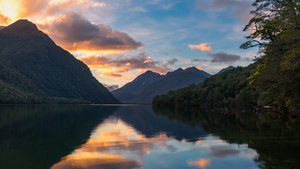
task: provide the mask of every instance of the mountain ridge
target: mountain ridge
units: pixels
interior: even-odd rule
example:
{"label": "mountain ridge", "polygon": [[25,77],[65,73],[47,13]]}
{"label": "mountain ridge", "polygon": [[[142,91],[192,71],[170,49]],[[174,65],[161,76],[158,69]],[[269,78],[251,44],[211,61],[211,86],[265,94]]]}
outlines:
{"label": "mountain ridge", "polygon": [[[136,77],[133,81],[128,83],[119,89],[112,91],[113,95],[121,101],[127,103],[150,103],[155,96],[161,94],[169,92],[167,91],[178,89],[194,83],[198,84],[211,75],[204,71],[198,69],[194,67],[191,67],[184,70],[180,68],[174,71],[166,73],[165,75],[161,75],[157,73],[148,70],[148,71]],[[149,79],[146,78],[153,79],[149,81],[152,82],[145,85],[140,85]]]}
{"label": "mountain ridge", "polygon": [[49,36],[38,29],[35,24],[27,20],[19,20],[14,23],[0,30],[0,83],[1,87],[0,96],[0,103],[90,103],[118,103],[118,101],[98,80],[94,78],[89,68],[83,62],[78,60],[68,52],[55,44]]}

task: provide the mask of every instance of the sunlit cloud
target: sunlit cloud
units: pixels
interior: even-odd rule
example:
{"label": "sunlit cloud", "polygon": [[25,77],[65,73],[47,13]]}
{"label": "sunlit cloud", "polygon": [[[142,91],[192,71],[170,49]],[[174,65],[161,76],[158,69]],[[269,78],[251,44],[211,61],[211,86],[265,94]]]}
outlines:
{"label": "sunlit cloud", "polygon": [[188,166],[197,166],[198,168],[205,169],[206,167],[211,165],[211,160],[209,159],[203,158],[199,158],[201,159],[198,159],[194,161],[190,161],[188,162]]}
{"label": "sunlit cloud", "polygon": [[[51,169],[86,168],[121,168],[128,169],[140,167],[143,165],[141,159],[153,149],[158,146],[166,146],[168,141],[172,139],[165,134],[161,134],[148,138],[136,131],[136,130],[120,120],[114,121],[106,120],[94,131],[90,139],[84,144],[80,148],[76,149],[73,153],[65,157],[64,157],[62,161],[52,166]],[[116,149],[121,151],[128,152],[135,154],[140,158],[137,159],[132,159],[125,156],[113,154],[110,150],[114,150],[112,149]]]}
{"label": "sunlit cloud", "polygon": [[196,68],[200,70],[204,70],[205,69],[201,66],[197,66]]}
{"label": "sunlit cloud", "polygon": [[[172,70],[172,69],[168,67],[168,64],[163,64],[157,61],[155,61],[149,56],[148,56],[144,53],[140,53],[140,54],[135,56],[129,57],[125,57],[117,58],[113,59],[112,57],[102,56],[94,56],[96,55],[80,58],[78,58],[90,67],[90,68],[95,69],[108,68],[115,67],[119,69],[115,72],[124,72],[132,70],[137,70],[141,69],[146,70],[151,70],[160,73],[165,73]],[[170,63],[174,63],[177,61],[175,60],[171,60]]]}
{"label": "sunlit cloud", "polygon": [[13,0],[0,0],[0,25],[7,25],[19,19],[27,18],[36,24],[40,29],[46,33],[60,46],[69,51],[101,51],[109,53],[118,53],[126,51],[131,51],[143,47],[142,43],[131,38],[127,33],[115,30],[114,30],[108,25],[94,23],[90,22],[87,18],[83,17],[83,13],[91,8],[104,8],[107,4],[103,2],[98,2],[90,0]]}
{"label": "sunlit cloud", "polygon": [[7,23],[0,23],[3,24],[8,24],[13,22],[19,19],[30,18],[30,20],[35,21],[44,22],[48,18],[55,18],[57,14],[61,13],[74,11],[81,12],[89,8],[98,8],[107,6],[104,2],[98,2],[90,0],[0,0],[0,10],[2,14],[5,18],[9,18]]}
{"label": "sunlit cloud", "polygon": [[191,49],[196,49],[202,51],[211,51],[212,49],[212,47],[208,45],[210,44],[208,43],[200,43],[202,44],[194,45],[190,44],[187,46]]}
{"label": "sunlit cloud", "polygon": [[10,22],[10,18],[0,13],[0,24],[6,25]]}

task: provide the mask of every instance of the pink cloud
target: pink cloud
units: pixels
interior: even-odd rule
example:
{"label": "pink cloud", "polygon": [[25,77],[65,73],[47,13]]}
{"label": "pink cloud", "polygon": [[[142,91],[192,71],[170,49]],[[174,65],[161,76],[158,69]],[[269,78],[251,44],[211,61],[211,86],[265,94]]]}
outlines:
{"label": "pink cloud", "polygon": [[187,46],[191,49],[197,49],[203,51],[211,51],[212,49],[212,47],[208,45],[210,44],[208,43],[200,43],[202,44],[194,45],[190,44]]}

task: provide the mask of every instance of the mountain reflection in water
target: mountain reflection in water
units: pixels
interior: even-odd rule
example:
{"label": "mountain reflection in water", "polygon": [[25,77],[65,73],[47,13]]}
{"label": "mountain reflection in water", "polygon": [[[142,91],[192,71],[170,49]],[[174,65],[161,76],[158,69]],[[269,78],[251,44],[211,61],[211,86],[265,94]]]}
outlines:
{"label": "mountain reflection in water", "polygon": [[192,168],[196,169],[223,168],[237,169],[258,168],[278,168],[282,169],[300,168],[299,157],[300,146],[299,141],[299,122],[282,123],[280,119],[275,120],[263,114],[256,115],[244,113],[225,115],[218,113],[206,113],[198,110],[187,112],[168,109],[154,109],[155,113],[151,106],[130,105],[0,105],[0,168],[7,169],[79,169],[130,169],[134,168],[153,169],[171,168],[175,169]]}
{"label": "mountain reflection in water", "polygon": [[171,120],[164,116],[154,114],[151,107],[147,106],[138,106],[134,107],[121,107],[106,119],[94,129],[89,139],[82,145],[76,149],[70,154],[62,158],[61,161],[53,165],[50,169],[73,169],[77,168],[94,169],[98,168],[110,169],[155,168],[242,168],[257,168],[257,164],[254,160],[258,155],[255,150],[249,149],[246,145],[230,144],[216,136],[208,134],[200,127],[194,127],[175,120]]}

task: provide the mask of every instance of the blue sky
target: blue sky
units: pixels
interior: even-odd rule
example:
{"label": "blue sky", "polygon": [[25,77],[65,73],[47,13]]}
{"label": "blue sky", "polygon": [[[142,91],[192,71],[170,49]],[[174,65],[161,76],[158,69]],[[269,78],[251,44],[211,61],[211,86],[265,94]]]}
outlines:
{"label": "blue sky", "polygon": [[45,32],[58,44],[88,65],[97,79],[102,83],[111,85],[116,84],[120,86],[132,80],[141,73],[150,70],[161,73],[191,66],[197,67],[209,73],[213,74],[230,65],[237,66],[244,66],[249,65],[256,54],[258,49],[244,50],[238,48],[245,40],[244,36],[250,33],[241,31],[251,17],[250,12],[253,0],[149,0],[77,0],[73,1],[67,0],[28,0],[32,3],[27,3],[23,0],[6,1],[0,0],[2,7],[11,5],[11,10],[17,9],[16,4],[22,7],[22,11],[8,11],[0,7],[0,24],[9,24],[20,18],[26,18],[37,24],[39,28]]}

